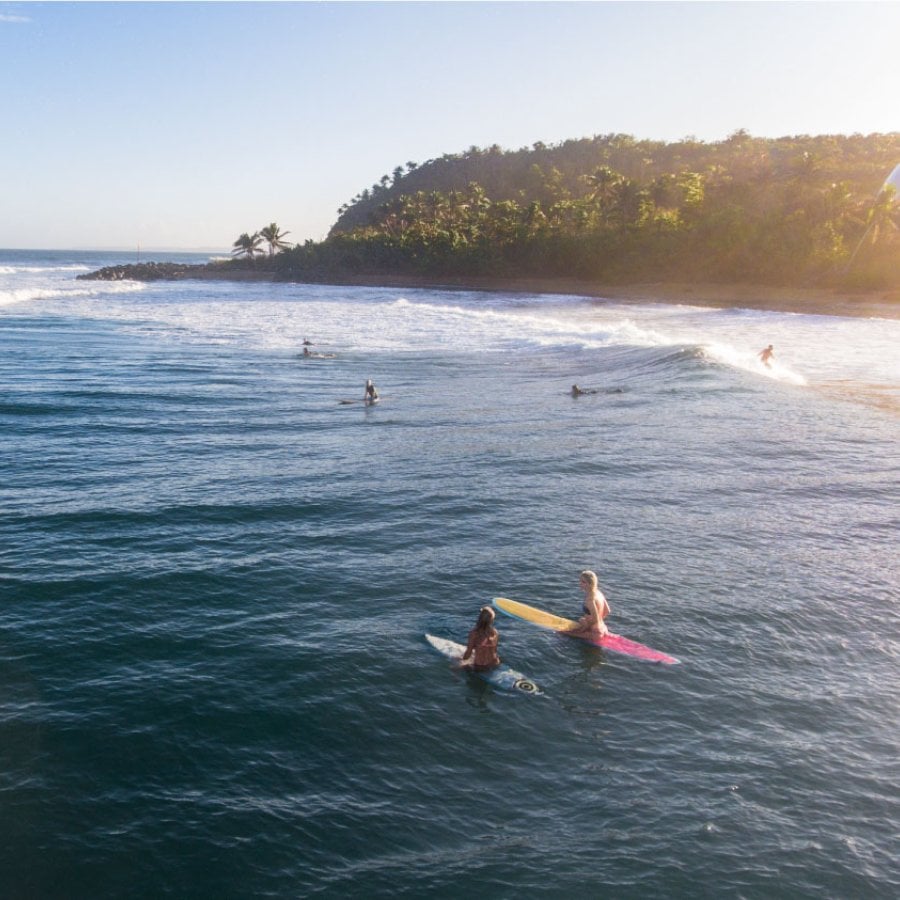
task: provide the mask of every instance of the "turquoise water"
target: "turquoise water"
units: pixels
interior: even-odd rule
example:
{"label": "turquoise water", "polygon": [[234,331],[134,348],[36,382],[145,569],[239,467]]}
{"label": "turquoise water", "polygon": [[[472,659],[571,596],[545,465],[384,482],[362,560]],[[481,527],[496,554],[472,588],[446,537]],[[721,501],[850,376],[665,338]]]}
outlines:
{"label": "turquoise water", "polygon": [[[1,894],[11,897],[673,897],[889,897],[900,891],[898,826],[898,419],[897,322],[588,302],[577,298],[284,285],[199,284],[111,285],[73,280],[113,255],[0,253],[0,847]],[[580,611],[579,570],[595,568],[612,607],[611,629],[681,658],[679,667],[649,666],[501,617],[501,656],[541,685],[543,696],[515,696],[453,671],[424,641],[425,632],[463,641],[481,606],[499,593],[572,617]],[[374,409],[336,402],[359,397],[370,376],[386,399]],[[772,341],[778,366],[764,371],[754,353]],[[300,359],[304,336],[331,359]],[[570,398],[573,381],[601,393]]]}

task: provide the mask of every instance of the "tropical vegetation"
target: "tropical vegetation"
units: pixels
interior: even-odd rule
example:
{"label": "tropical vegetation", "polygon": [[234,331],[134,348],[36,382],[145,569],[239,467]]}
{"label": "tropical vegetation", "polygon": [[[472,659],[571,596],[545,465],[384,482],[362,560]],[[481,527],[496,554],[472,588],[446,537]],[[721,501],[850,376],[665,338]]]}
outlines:
{"label": "tropical vegetation", "polygon": [[507,151],[495,146],[399,167],[341,208],[328,238],[289,248],[269,241],[272,268],[282,278],[306,279],[395,275],[572,278],[616,282],[663,280],[749,282],[792,285],[840,285],[863,288],[900,287],[900,201],[884,180],[900,160],[900,134],[758,138],[740,130],[721,142],[707,143],[689,138],[670,144],[617,134]]}
{"label": "tropical vegetation", "polygon": [[282,231],[278,225],[273,222],[261,229],[258,235],[269,244],[269,255],[272,256],[277,252],[281,250],[286,249],[291,245],[283,239],[291,232]]}
{"label": "tropical vegetation", "polygon": [[252,261],[256,254],[262,254],[264,251],[260,248],[263,238],[259,232],[254,232],[252,235],[246,232],[238,237],[233,244],[232,254],[238,257],[243,256]]}

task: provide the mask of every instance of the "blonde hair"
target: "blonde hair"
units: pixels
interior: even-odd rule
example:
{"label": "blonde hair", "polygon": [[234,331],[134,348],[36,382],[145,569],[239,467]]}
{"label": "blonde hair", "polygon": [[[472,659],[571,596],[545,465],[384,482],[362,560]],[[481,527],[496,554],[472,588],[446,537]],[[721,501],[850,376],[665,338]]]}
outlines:
{"label": "blonde hair", "polygon": [[580,574],[580,578],[586,580],[590,583],[592,590],[598,590],[598,576],[591,570],[583,570]]}

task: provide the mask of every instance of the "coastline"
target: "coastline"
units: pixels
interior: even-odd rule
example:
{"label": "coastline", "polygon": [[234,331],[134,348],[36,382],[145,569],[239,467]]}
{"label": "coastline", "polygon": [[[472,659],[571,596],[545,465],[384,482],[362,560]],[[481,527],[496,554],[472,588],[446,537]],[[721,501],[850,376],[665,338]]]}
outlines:
{"label": "coastline", "polygon": [[637,304],[656,303],[724,309],[744,309],[813,315],[891,319],[900,319],[900,288],[860,291],[836,288],[783,287],[742,283],[718,283],[654,282],[619,284],[564,278],[394,275],[364,274],[287,279],[266,268],[255,269],[213,263],[202,265],[163,263],[144,263],[110,267],[76,277],[85,280],[212,280],[294,282],[298,283],[449,290],[571,295],[616,302]]}
{"label": "coastline", "polygon": [[437,278],[414,276],[358,276],[309,281],[304,283],[344,284],[358,286],[424,288],[428,289],[571,295],[616,302],[637,304],[656,303],[724,309],[745,309],[815,315],[872,318],[900,319],[900,290],[852,291],[828,288],[796,288],[743,284],[653,282],[633,284],[609,284],[573,279],[458,277]]}

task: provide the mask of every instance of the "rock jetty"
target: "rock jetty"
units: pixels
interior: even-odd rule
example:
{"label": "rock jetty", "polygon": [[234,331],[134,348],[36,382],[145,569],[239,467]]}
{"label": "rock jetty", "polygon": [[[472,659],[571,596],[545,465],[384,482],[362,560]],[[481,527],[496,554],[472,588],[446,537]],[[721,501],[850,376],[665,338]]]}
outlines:
{"label": "rock jetty", "polygon": [[151,262],[110,266],[77,276],[78,280],[116,281],[127,280],[146,282],[166,280],[186,280],[190,279],[207,280],[213,279],[230,280],[272,280],[273,273],[260,268],[243,265],[230,261],[201,264],[191,264],[151,261]]}

